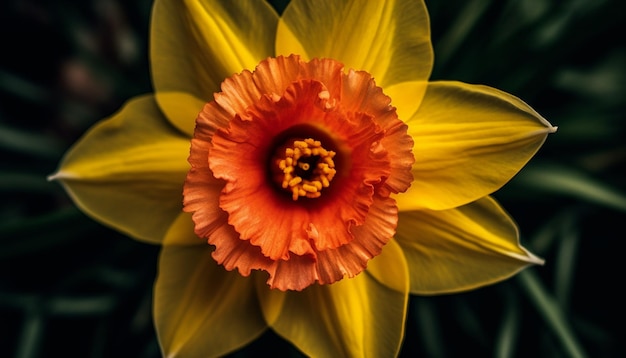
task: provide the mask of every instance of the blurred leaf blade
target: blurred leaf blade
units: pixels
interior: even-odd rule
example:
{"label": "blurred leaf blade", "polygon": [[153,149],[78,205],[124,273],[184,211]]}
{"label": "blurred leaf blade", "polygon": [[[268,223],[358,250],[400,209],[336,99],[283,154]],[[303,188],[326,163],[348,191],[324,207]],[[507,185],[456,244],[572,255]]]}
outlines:
{"label": "blurred leaf blade", "polygon": [[446,356],[445,344],[443,344],[444,340],[439,323],[436,305],[428,298],[415,298],[413,301],[415,312],[414,316],[417,321],[422,336],[421,339],[421,343],[424,344],[424,350],[428,356],[435,357],[442,357]]}
{"label": "blurred leaf blade", "polygon": [[60,142],[42,133],[38,133],[33,131],[26,131],[2,125],[0,127],[0,147],[20,153],[24,153],[44,158],[55,159],[61,156],[64,149]]}
{"label": "blurred leaf blade", "polygon": [[594,178],[584,172],[573,168],[555,164],[547,165],[534,165],[524,169],[515,179],[516,182],[534,190],[542,191],[557,194],[565,195],[622,211],[626,211],[626,195],[617,189]]}
{"label": "blurred leaf blade", "polygon": [[531,270],[524,270],[518,274],[517,278],[526,294],[561,342],[569,357],[582,358],[586,357],[581,345],[575,336],[563,312],[558,305],[553,297],[547,293],[536,274]]}
{"label": "blurred leaf blade", "polygon": [[71,207],[67,209],[36,217],[10,221],[0,222],[0,259],[5,259],[39,251],[43,251],[81,238],[84,233],[97,227],[99,225],[87,217],[75,207]]}
{"label": "blurred leaf blade", "polygon": [[555,277],[555,297],[560,306],[563,311],[567,312],[569,307],[572,287],[574,282],[577,259],[577,253],[580,241],[580,237],[576,221],[580,219],[579,215],[570,217],[570,220],[564,223],[561,231],[559,247],[557,251],[556,265],[554,273]]}
{"label": "blurred leaf blade", "polygon": [[0,171],[0,192],[29,191],[27,192],[46,193],[60,191],[60,186],[56,183],[50,182],[43,176],[28,173],[18,172],[12,172]]}
{"label": "blurred leaf blade", "polygon": [[49,90],[40,85],[27,80],[13,73],[4,70],[0,67],[0,93],[5,92],[18,97],[18,98],[22,98],[32,102],[43,102],[47,101],[51,98]]}
{"label": "blurred leaf blade", "polygon": [[499,358],[504,358],[513,357],[517,344],[521,324],[520,321],[520,314],[519,301],[516,296],[510,293],[510,291],[505,291],[509,294],[505,295],[506,301],[505,309],[501,325],[496,339],[495,350],[495,356]]}

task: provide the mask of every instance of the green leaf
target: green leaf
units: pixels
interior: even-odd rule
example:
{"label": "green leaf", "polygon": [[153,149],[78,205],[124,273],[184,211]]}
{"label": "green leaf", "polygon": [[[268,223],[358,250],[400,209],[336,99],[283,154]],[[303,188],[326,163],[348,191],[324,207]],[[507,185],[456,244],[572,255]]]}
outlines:
{"label": "green leaf", "polygon": [[0,127],[0,148],[3,148],[17,152],[33,155],[43,158],[56,159],[61,156],[63,149],[62,144],[53,138],[42,133],[30,132],[8,127],[5,124]]}
{"label": "green leaf", "polygon": [[626,194],[611,186],[579,170],[564,166],[551,164],[549,165],[539,165],[529,166],[520,173],[515,180],[516,182],[532,189],[551,192],[557,194],[569,196],[622,211],[626,211]]}
{"label": "green leaf", "polygon": [[14,221],[0,222],[0,259],[8,258],[45,250],[65,244],[74,240],[78,240],[84,238],[85,233],[98,227],[98,224],[89,219],[75,207],[70,208],[31,218],[26,218]]}
{"label": "green leaf", "polygon": [[511,290],[507,290],[505,297],[506,306],[505,307],[502,322],[496,339],[495,352],[495,356],[503,358],[516,356],[514,354],[519,336],[520,326],[521,322],[520,317],[520,310],[519,301],[517,297]]}
{"label": "green leaf", "polygon": [[47,193],[58,192],[60,189],[57,184],[47,181],[45,176],[29,173],[6,171],[0,171],[0,192],[13,192],[20,191],[32,193]]}
{"label": "green leaf", "polygon": [[549,294],[533,270],[524,270],[518,274],[517,278],[524,291],[560,341],[570,357],[585,357],[586,355],[574,334],[564,313],[559,306],[554,298]]}
{"label": "green leaf", "polygon": [[436,300],[426,297],[419,297],[415,296],[412,301],[414,316],[417,321],[419,332],[422,338],[420,343],[424,345],[424,350],[429,357],[446,357],[446,351],[444,342],[445,338],[442,331],[440,323],[441,319],[437,310]]}
{"label": "green leaf", "polygon": [[577,253],[580,241],[580,232],[576,224],[580,219],[580,215],[574,215],[562,225],[559,244],[557,252],[556,265],[554,272],[554,286],[555,296],[562,310],[567,311],[569,306],[571,293],[575,277],[575,271],[577,264]]}

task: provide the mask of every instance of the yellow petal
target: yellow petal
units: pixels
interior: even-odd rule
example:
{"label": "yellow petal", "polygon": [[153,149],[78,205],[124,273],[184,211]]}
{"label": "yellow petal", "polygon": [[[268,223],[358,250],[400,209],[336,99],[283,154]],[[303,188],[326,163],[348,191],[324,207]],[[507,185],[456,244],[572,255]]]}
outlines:
{"label": "yellow petal", "polygon": [[191,213],[181,212],[175,220],[171,224],[162,241],[162,245],[166,246],[169,245],[207,245],[206,239],[202,239],[197,236],[194,231],[194,224]]}
{"label": "yellow petal", "polygon": [[400,210],[413,210],[423,208],[438,210],[453,208],[476,200],[497,190],[514,176],[539,149],[548,134],[557,130],[529,106],[516,97],[492,88],[455,82],[435,82],[430,84],[419,110],[408,119],[409,131],[415,142],[413,152],[416,161],[413,167],[414,181],[407,192],[396,197]]}
{"label": "yellow petal", "polygon": [[153,96],[144,96],[129,101],[120,112],[94,126],[67,152],[60,165],[58,172],[50,177],[61,182],[78,207],[98,221],[136,238],[157,244],[162,240],[170,225],[182,211],[182,187],[189,165],[186,160],[189,152],[190,141],[169,125],[157,107]]}
{"label": "yellow petal", "polygon": [[202,110],[207,101],[201,100],[190,94],[179,92],[156,92],[155,95],[156,100],[165,117],[179,130],[191,138],[194,132],[197,116]]}
{"label": "yellow petal", "polygon": [[401,82],[384,88],[384,93],[391,98],[391,105],[397,108],[398,117],[405,122],[413,116],[420,106],[424,96],[428,87],[428,81],[413,81],[411,82]]}
{"label": "yellow petal", "polygon": [[543,260],[539,259],[520,245],[517,227],[495,200],[488,196],[472,203],[455,209],[440,211],[427,210],[404,212],[400,214],[396,239],[402,248],[410,269],[411,294],[438,294],[468,290],[499,281],[509,277],[531,264],[542,264]]}
{"label": "yellow petal", "polygon": [[381,253],[368,262],[368,266],[365,272],[386,286],[402,293],[408,292],[409,288],[409,279],[407,263],[401,248],[395,240],[390,240],[383,248]]}
{"label": "yellow petal", "polygon": [[323,0],[314,1],[294,0],[289,3],[279,22],[276,38],[276,53],[280,55],[299,54],[307,59],[327,57],[338,60],[349,68],[367,71],[373,75],[378,85],[384,88],[389,85],[405,81],[424,81],[429,78],[433,63],[433,54],[430,38],[430,31],[428,14],[423,1],[406,1],[402,0],[388,1],[345,1]]}
{"label": "yellow petal", "polygon": [[[187,93],[205,102],[211,100],[213,93],[219,91],[219,85],[226,78],[245,69],[253,69],[263,59],[274,54],[274,39],[278,16],[266,1],[232,0],[227,1],[211,0],[160,0],[155,2],[152,15],[150,53],[152,76],[155,92],[182,92]],[[170,104],[176,104],[169,101],[161,102],[161,97],[157,98],[167,116],[173,111],[166,108]]]}
{"label": "yellow petal", "polygon": [[[392,357],[398,354],[403,336],[408,296],[407,292],[399,292],[380,283],[369,274],[365,273],[350,279],[345,279],[330,285],[313,285],[300,292],[294,291],[283,292],[269,289],[263,280],[258,281],[258,292],[264,316],[270,327],[308,356],[319,357]],[[390,272],[397,272],[406,278],[406,270],[391,268]]]}
{"label": "yellow petal", "polygon": [[245,278],[235,272],[229,272],[215,263],[211,256],[211,246],[163,246],[159,263],[159,272],[156,282],[154,296],[154,316],[157,333],[164,357],[218,357],[242,347],[258,337],[267,328],[260,311],[255,292],[254,279]]}

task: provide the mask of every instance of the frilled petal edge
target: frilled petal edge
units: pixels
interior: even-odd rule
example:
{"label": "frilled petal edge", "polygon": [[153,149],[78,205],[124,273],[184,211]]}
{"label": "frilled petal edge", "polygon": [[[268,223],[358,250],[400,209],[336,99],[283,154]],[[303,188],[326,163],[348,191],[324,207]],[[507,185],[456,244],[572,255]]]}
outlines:
{"label": "frilled petal edge", "polygon": [[509,277],[531,264],[543,264],[543,260],[537,257],[521,246],[517,227],[508,215],[492,197],[487,197],[458,208],[440,211],[424,210],[404,212],[400,213],[396,241],[400,245],[407,260],[410,273],[411,294],[438,294],[463,291],[494,283]]}
{"label": "frilled petal edge", "polygon": [[94,126],[66,153],[57,172],[48,178],[60,181],[74,201],[83,211],[98,221],[140,240],[152,243],[161,243],[171,224],[182,211],[182,188],[189,166],[186,160],[189,150],[189,141],[167,122],[159,110],[152,96],[143,96],[129,101],[118,113]]}

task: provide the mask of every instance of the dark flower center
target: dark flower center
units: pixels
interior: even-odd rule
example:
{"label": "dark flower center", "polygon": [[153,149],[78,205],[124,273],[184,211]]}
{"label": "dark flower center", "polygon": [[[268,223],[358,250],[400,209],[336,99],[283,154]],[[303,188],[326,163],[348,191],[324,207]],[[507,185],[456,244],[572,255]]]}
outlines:
{"label": "dark flower center", "polygon": [[307,138],[302,140],[298,139],[288,141],[283,145],[277,148],[272,159],[272,163],[275,167],[273,171],[275,173],[274,180],[282,189],[291,193],[294,201],[301,197],[312,198],[317,198],[321,196],[321,192],[324,188],[328,188],[332,180],[336,173],[334,157],[336,153],[323,147],[321,142],[312,138]]}

